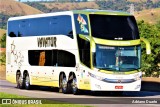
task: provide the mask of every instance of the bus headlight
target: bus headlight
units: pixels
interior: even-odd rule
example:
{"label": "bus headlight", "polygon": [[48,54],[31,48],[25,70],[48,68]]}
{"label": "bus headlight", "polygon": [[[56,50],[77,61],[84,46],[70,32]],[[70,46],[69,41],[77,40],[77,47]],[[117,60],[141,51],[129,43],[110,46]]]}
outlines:
{"label": "bus headlight", "polygon": [[142,76],[138,74],[137,73],[134,77],[134,80],[140,80]]}
{"label": "bus headlight", "polygon": [[141,85],[138,85],[134,88],[136,89],[140,89],[141,87]]}
{"label": "bus headlight", "polygon": [[89,72],[88,71],[89,76],[90,76],[98,80],[102,81],[104,78],[96,75]]}

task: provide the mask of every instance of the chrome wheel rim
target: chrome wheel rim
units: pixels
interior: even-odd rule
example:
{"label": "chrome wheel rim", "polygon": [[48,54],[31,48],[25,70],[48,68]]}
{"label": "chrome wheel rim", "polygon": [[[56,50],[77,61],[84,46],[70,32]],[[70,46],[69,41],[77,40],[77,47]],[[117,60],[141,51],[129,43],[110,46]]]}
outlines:
{"label": "chrome wheel rim", "polygon": [[22,85],[23,80],[21,75],[19,75],[18,82],[19,86],[23,86]]}
{"label": "chrome wheel rim", "polygon": [[25,83],[26,87],[29,87],[30,83],[29,76],[26,76]]}
{"label": "chrome wheel rim", "polygon": [[62,83],[62,87],[65,92],[67,88],[67,83],[66,78],[63,78]]}
{"label": "chrome wheel rim", "polygon": [[77,90],[77,81],[78,80],[74,79],[73,78],[72,85],[73,92],[76,92]]}

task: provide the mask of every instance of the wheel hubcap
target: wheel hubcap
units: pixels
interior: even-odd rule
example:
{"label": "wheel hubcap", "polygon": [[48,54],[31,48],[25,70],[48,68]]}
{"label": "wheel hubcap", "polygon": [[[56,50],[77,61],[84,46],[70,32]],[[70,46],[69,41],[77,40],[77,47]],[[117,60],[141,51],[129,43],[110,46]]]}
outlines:
{"label": "wheel hubcap", "polygon": [[62,86],[63,90],[66,90],[67,84],[66,78],[63,78],[62,82]]}
{"label": "wheel hubcap", "polygon": [[18,81],[19,85],[22,86],[22,80],[23,82],[22,76],[19,76]]}
{"label": "wheel hubcap", "polygon": [[72,88],[74,92],[77,90],[77,80],[75,79],[73,79],[72,84]]}
{"label": "wheel hubcap", "polygon": [[29,77],[27,75],[25,83],[27,87],[29,86],[30,82]]}

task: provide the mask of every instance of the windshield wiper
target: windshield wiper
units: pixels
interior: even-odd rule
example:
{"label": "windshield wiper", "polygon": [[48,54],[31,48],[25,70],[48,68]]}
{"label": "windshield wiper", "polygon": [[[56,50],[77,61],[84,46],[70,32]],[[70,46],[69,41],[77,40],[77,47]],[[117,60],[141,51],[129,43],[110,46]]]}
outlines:
{"label": "windshield wiper", "polygon": [[121,68],[120,66],[120,70],[124,69],[127,70],[137,70],[139,68]]}
{"label": "windshield wiper", "polygon": [[100,70],[111,70],[112,71],[116,69],[111,68],[107,68],[101,67],[103,68],[99,67],[97,68]]}

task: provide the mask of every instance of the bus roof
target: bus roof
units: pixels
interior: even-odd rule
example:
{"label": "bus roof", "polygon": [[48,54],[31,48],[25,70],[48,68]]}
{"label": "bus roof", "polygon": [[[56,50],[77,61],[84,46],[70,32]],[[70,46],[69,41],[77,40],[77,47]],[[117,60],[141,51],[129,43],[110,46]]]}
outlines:
{"label": "bus roof", "polygon": [[106,10],[92,9],[87,9],[83,10],[73,10],[73,13],[77,13],[86,14],[98,14],[111,15],[124,15],[131,16],[131,14],[127,12],[120,11]]}
{"label": "bus roof", "polygon": [[28,15],[24,16],[12,17],[8,19],[8,21],[15,20],[27,19],[32,18],[46,17],[52,16],[63,15],[70,15],[74,13],[71,11],[63,11],[61,12],[48,13],[40,14]]}
{"label": "bus roof", "polygon": [[48,13],[41,14],[29,15],[24,16],[12,17],[7,20],[9,21],[14,20],[18,20],[31,18],[46,17],[51,16],[64,15],[79,14],[87,14],[85,15],[92,14],[97,14],[112,15],[119,15],[130,16],[132,15],[126,12],[118,11],[109,10],[105,10],[91,9],[86,9],[84,10],[79,10],[65,11],[60,12]]}

